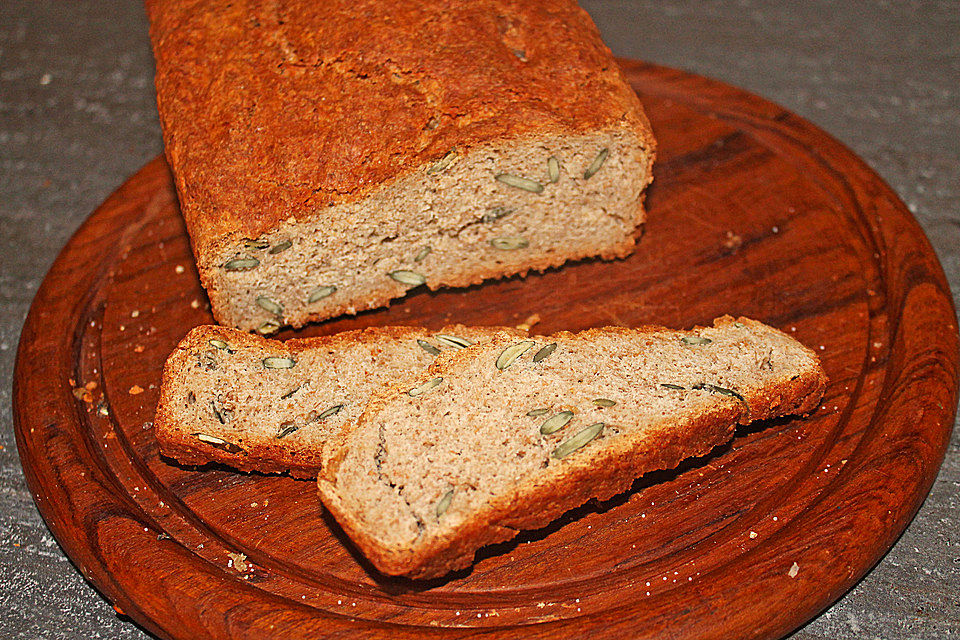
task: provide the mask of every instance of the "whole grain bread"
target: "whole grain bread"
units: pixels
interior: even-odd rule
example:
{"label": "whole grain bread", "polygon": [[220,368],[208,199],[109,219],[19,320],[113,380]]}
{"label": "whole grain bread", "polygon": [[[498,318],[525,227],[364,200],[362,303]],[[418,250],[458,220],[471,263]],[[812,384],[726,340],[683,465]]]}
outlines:
{"label": "whole grain bread", "polygon": [[282,342],[219,326],[201,326],[189,331],[165,362],[154,430],[162,454],[191,466],[215,461],[244,471],[285,472],[299,478],[316,478],[324,443],[358,418],[374,389],[399,378],[406,378],[426,368],[441,353],[489,339],[499,331],[522,337],[526,332],[502,327],[469,327],[454,325],[435,331],[410,327],[378,327],[326,336]]}
{"label": "whole grain bread", "polygon": [[827,381],[815,354],[785,334],[751,319],[722,317],[712,327],[683,332],[654,327],[635,329],[611,328],[559,334],[547,338],[500,335],[488,342],[440,357],[417,377],[382,391],[372,399],[358,423],[341,433],[326,451],[318,484],[322,501],[365,555],[384,573],[419,578],[435,577],[469,565],[478,547],[511,538],[520,530],[540,527],[591,498],[604,499],[627,489],[636,477],[648,471],[675,467],[684,458],[703,455],[731,439],[736,425],[772,417],[811,412],[821,399]]}
{"label": "whole grain bread", "polygon": [[623,257],[633,250],[635,229],[643,220],[642,191],[650,181],[655,142],[643,110],[588,15],[571,0],[544,3],[503,0],[323,1],[147,0],[156,65],[157,98],[165,145],[200,274],[218,323],[269,333],[280,327],[383,306],[415,287],[465,286],[501,276],[543,269],[588,256]]}

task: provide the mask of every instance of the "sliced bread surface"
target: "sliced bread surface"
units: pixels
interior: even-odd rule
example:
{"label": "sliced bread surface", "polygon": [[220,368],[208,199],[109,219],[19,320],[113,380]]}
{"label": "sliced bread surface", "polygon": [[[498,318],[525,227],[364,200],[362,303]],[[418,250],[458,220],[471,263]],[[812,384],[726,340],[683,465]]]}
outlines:
{"label": "sliced bread surface", "polygon": [[731,439],[736,425],[772,417],[813,411],[821,397],[827,380],[814,353],[785,334],[751,319],[722,317],[711,327],[685,332],[653,327],[634,329],[611,328],[541,337],[501,335],[486,343],[439,357],[423,374],[378,393],[357,423],[343,432],[327,450],[318,485],[323,502],[362,551],[384,573],[419,578],[437,577],[469,565],[478,547],[511,538],[520,530],[540,527],[591,498],[607,498],[628,488],[634,479],[648,471],[675,467],[684,458],[702,455]]}
{"label": "sliced bread surface", "polygon": [[316,478],[322,446],[333,435],[359,417],[374,389],[425,369],[438,354],[488,339],[498,331],[524,336],[523,332],[502,327],[469,327],[455,324],[436,331],[410,327],[378,327],[313,338],[278,341],[219,326],[199,326],[188,333],[166,361],[154,429],[162,454],[189,465],[217,462],[245,471],[285,472],[300,478]]}

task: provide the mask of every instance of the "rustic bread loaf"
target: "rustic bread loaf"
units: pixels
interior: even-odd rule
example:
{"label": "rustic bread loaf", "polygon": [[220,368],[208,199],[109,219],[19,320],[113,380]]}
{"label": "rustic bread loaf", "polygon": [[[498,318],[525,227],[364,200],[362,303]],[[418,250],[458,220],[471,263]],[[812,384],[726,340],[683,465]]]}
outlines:
{"label": "rustic bread loaf", "polygon": [[539,2],[437,0],[391,3],[378,0],[262,2],[147,0],[156,65],[157,98],[165,145],[202,281],[218,323],[269,333],[280,327],[383,306],[415,287],[465,286],[501,276],[543,269],[588,256],[622,257],[633,251],[635,227],[643,221],[642,190],[650,180],[655,142],[642,109],[588,15],[571,0]]}
{"label": "rustic bread loaf", "polygon": [[188,465],[218,462],[242,470],[289,473],[300,478],[316,478],[322,446],[335,433],[358,418],[372,391],[398,378],[406,378],[426,368],[438,354],[491,338],[498,330],[522,337],[526,333],[501,327],[467,327],[456,325],[433,331],[409,327],[379,327],[327,336],[281,342],[218,326],[201,326],[190,331],[166,360],[154,428],[161,453]]}
{"label": "rustic bread loaf", "polygon": [[434,577],[468,566],[479,546],[512,538],[519,529],[538,528],[593,497],[607,498],[628,488],[636,477],[648,471],[675,467],[683,458],[702,455],[732,438],[736,424],[815,409],[827,381],[814,353],[783,333],[750,319],[723,317],[711,327],[682,332],[653,327],[638,329],[607,328],[542,337],[499,336],[484,344],[441,356],[423,373],[374,397],[357,424],[342,432],[326,451],[318,483],[322,500],[364,554],[384,573],[420,578]]}

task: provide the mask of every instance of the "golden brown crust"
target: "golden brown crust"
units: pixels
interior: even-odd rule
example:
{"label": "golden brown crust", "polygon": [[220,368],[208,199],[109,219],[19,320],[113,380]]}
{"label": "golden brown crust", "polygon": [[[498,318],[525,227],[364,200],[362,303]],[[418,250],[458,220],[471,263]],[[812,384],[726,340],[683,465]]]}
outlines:
{"label": "golden brown crust", "polygon": [[643,110],[588,15],[571,0],[540,3],[511,0],[439,0],[399,3],[376,0],[330,0],[323,2],[147,0],[155,58],[158,103],[168,160],[173,168],[182,208],[198,258],[211,252],[227,238],[256,238],[289,218],[333,204],[356,200],[444,156],[453,146],[465,152],[484,143],[612,129],[630,129],[652,153],[654,142]]}
{"label": "golden brown crust", "polygon": [[[433,332],[419,327],[397,326],[374,327],[318,337],[293,339],[283,342],[220,326],[206,325],[194,328],[183,338],[165,362],[162,374],[158,405],[154,422],[154,432],[161,454],[186,465],[221,464],[243,471],[255,471],[263,473],[287,473],[296,478],[315,479],[321,464],[321,451],[314,447],[298,446],[283,441],[267,444],[254,444],[241,453],[232,453],[199,441],[191,434],[192,426],[183,424],[174,414],[173,390],[186,370],[186,361],[200,348],[205,348],[210,338],[222,339],[234,346],[258,349],[267,354],[287,352],[293,354],[312,349],[329,349],[335,351],[343,345],[351,343],[386,343],[429,336],[437,333],[460,334],[479,330],[458,324],[445,326]],[[498,331],[513,335],[525,335],[522,331],[505,327],[485,327],[491,332]]]}
{"label": "golden brown crust", "polygon": [[[824,392],[827,379],[814,352],[804,347],[817,365],[781,385],[767,387],[746,396],[745,402],[730,399],[718,402],[711,411],[687,422],[640,437],[622,437],[617,446],[604,449],[597,455],[572,459],[560,475],[549,482],[522,489],[518,488],[494,499],[451,535],[442,536],[414,549],[393,549],[379,544],[352,513],[342,507],[336,487],[336,476],[346,451],[347,430],[341,433],[338,447],[330,450],[318,480],[320,498],[351,538],[377,568],[387,574],[422,579],[438,577],[470,565],[477,549],[485,545],[512,539],[520,530],[542,527],[567,511],[593,498],[606,499],[629,488],[635,479],[646,472],[674,467],[683,459],[702,455],[730,440],[737,425],[777,416],[809,413],[816,408]],[[458,360],[474,357],[465,350],[434,363],[426,372],[373,398],[353,429],[382,409],[394,394],[438,375],[448,368],[455,368]],[[624,336],[644,332],[665,331],[663,327],[645,326],[631,329],[616,327],[588,330],[577,335],[582,337],[601,332],[623,332]],[[736,322],[765,326],[751,319],[724,316],[714,321],[713,327],[722,327]],[[551,337],[559,341],[574,334],[562,332]]]}

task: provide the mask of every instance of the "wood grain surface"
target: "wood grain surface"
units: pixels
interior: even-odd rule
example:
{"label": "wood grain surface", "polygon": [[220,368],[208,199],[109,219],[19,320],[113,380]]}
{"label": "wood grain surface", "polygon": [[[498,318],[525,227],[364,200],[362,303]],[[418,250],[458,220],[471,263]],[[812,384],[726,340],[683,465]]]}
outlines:
{"label": "wood grain surface", "polygon": [[625,71],[647,107],[661,150],[648,200],[649,220],[635,256],[615,262],[586,261],[547,273],[436,293],[415,292],[390,308],[309,327],[295,334],[313,335],[378,324],[518,323],[538,313],[538,331],[649,323],[688,327],[725,313],[748,315],[781,328],[818,351],[831,381],[821,409],[808,419],[771,421],[742,430],[732,444],[674,470],[646,475],[627,494],[576,510],[547,527],[480,552],[473,569],[429,584],[385,578],[364,561],[318,502],[313,483],[277,476],[246,475],[215,467],[185,469],[160,458],[151,431],[162,362],[189,328],[212,320],[196,275],[166,164],[159,158],[141,169],[95,212],[63,250],[37,295],[24,328],[16,365],[14,396],[18,446],[29,486],[52,532],[79,569],[119,610],[162,638],[446,637],[775,638],[792,630],[834,601],[879,559],[909,522],[934,479],[948,440],[957,400],[959,334],[944,275],[920,229],[890,188],[843,146],[807,122],[762,99],[713,81],[661,67],[624,62]]}

